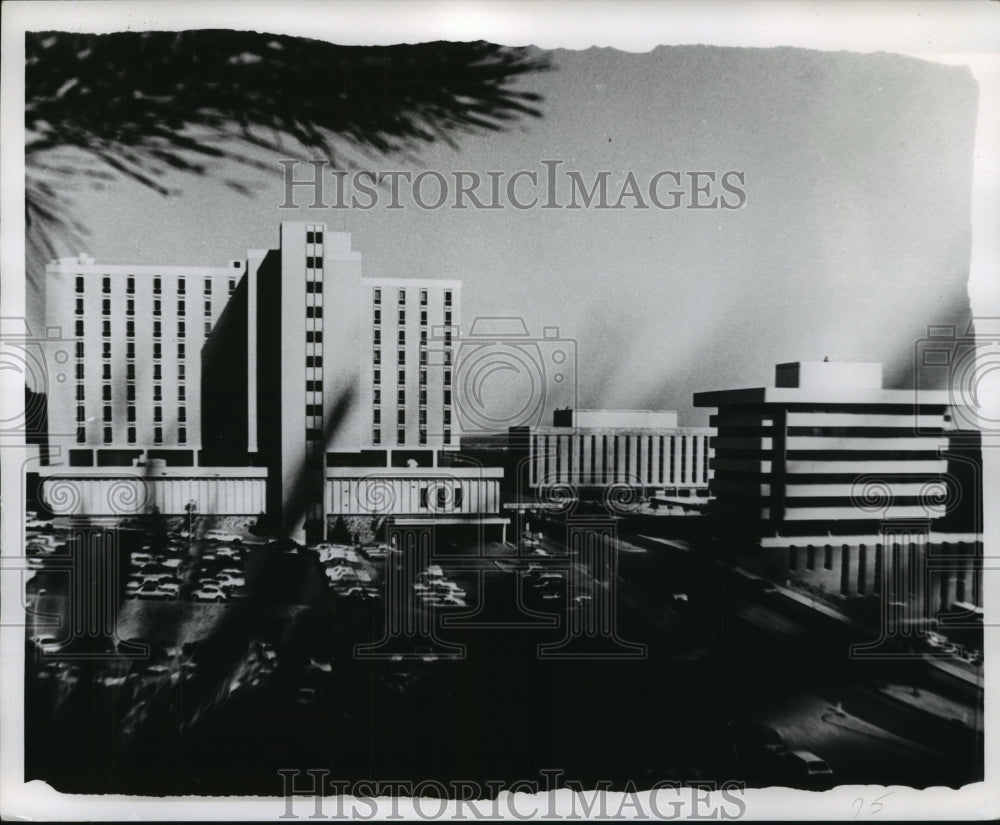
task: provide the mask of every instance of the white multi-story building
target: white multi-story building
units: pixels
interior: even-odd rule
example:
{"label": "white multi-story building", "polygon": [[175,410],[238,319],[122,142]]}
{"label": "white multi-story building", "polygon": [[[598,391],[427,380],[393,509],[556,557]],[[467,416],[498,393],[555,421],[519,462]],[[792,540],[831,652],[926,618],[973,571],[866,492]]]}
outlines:
{"label": "white multi-story building", "polygon": [[193,465],[201,445],[201,349],[243,274],[244,263],[238,260],[221,267],[129,266],[99,264],[86,255],[56,260],[46,267],[46,326],[57,331],[48,345],[53,375],[68,375],[72,380],[54,381],[47,387],[49,446],[54,449],[53,462],[79,466],[129,466],[146,456],[163,458],[170,464]]}
{"label": "white multi-story building", "polygon": [[[72,357],[71,381],[53,382],[48,397],[50,462],[46,473],[65,475],[70,467],[201,467],[201,476],[212,477],[219,468],[245,468],[246,493],[222,499],[255,503],[259,498],[261,472],[267,470],[267,509],[286,533],[299,534],[304,524],[324,520],[325,467],[437,466],[437,451],[457,449],[458,433],[452,417],[452,336],[460,324],[461,282],[417,278],[363,278],[360,253],[352,249],[349,233],[332,233],[322,223],[282,222],[277,248],[249,250],[245,258],[219,267],[101,265],[86,256],[60,260],[46,268],[47,327],[60,330],[48,346],[54,374]],[[200,470],[184,471],[194,503],[207,494],[193,480]]]}
{"label": "white multi-story building", "polygon": [[948,391],[883,390],[881,363],[802,362],[776,365],[775,387],[695,393],[694,405],[718,409],[709,421],[718,433],[713,442],[710,514],[732,548],[741,546],[763,561],[763,570],[772,577],[797,581],[841,597],[881,595],[887,604],[904,605],[914,618],[929,619],[958,602],[982,605],[981,468],[977,433],[960,433],[955,429]]}

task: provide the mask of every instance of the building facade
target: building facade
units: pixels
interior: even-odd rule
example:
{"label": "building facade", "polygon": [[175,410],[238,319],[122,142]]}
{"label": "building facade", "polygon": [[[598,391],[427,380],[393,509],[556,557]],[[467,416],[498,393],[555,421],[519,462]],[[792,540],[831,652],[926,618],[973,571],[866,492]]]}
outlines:
{"label": "building facade", "polygon": [[85,256],[54,261],[46,270],[47,325],[61,333],[47,346],[51,370],[69,374],[70,380],[52,383],[48,398],[50,465],[52,472],[68,467],[180,466],[198,468],[208,477],[222,468],[254,468],[266,471],[266,510],[286,534],[301,535],[305,524],[325,524],[326,465],[435,466],[440,451],[456,448],[459,439],[452,418],[452,331],[460,325],[461,282],[428,279],[362,278],[361,254],[352,249],[349,233],[330,233],[324,223],[282,222],[276,248],[249,249],[245,258],[220,267],[109,266]]}
{"label": "building facade", "polygon": [[50,374],[68,376],[70,380],[54,381],[47,387],[48,428],[52,462],[74,466],[128,466],[148,456],[173,464],[193,466],[201,447],[201,351],[243,274],[243,263],[235,260],[222,267],[128,266],[98,264],[90,257],[84,255],[56,260],[46,267],[46,326],[59,332],[47,343]]}
{"label": "building facade", "polygon": [[915,619],[930,619],[959,602],[982,604],[981,462],[976,435],[955,430],[948,392],[883,390],[881,363],[804,362],[777,365],[774,387],[697,393],[694,404],[717,409],[710,421],[715,430],[709,514],[732,547],[739,545],[759,558],[766,574],[840,597],[877,596],[910,612]]}
{"label": "building facade", "polygon": [[700,501],[702,505],[708,494],[711,450],[709,428],[679,427],[676,411],[555,409],[551,426],[513,427],[505,434],[463,438],[462,453],[482,463],[505,467],[505,485],[515,499],[525,502],[543,500],[553,488],[562,488],[580,499],[599,500],[613,488],[627,488],[637,502],[644,497],[667,503]]}

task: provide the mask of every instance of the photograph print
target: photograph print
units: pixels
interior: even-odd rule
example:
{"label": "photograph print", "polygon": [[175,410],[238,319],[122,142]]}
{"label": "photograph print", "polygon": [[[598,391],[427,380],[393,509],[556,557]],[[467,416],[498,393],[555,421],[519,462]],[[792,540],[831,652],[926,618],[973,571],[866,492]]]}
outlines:
{"label": "photograph print", "polygon": [[[61,18],[43,4],[5,5],[5,86],[23,84],[23,202],[5,192],[4,221],[24,217],[18,239],[5,235],[3,332],[4,414],[4,685],[17,681],[18,784],[58,796],[113,802],[105,817],[131,816],[152,797],[256,797],[259,817],[373,818],[404,802],[421,818],[757,818],[774,814],[759,789],[788,788],[793,800],[840,799],[833,818],[885,816],[907,792],[933,788],[950,799],[986,780],[985,601],[990,588],[989,447],[996,443],[997,294],[976,255],[980,149],[997,101],[978,64],[904,43],[811,37],[708,43],[667,8],[651,9],[653,46],[634,49],[561,41],[558,23],[537,39],[513,29],[459,37],[427,20],[414,36],[375,37],[354,4],[311,3],[225,26],[148,4],[149,19],[78,2]],[[927,8],[964,31],[997,19],[981,3]],[[879,18],[914,24],[907,7],[875,4]]]}

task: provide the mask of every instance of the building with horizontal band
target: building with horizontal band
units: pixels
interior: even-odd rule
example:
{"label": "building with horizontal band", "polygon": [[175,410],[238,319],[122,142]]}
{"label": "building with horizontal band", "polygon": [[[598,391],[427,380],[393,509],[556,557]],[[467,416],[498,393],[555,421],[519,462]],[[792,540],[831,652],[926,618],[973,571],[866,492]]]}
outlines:
{"label": "building with horizontal band", "polygon": [[747,552],[771,578],[800,584],[838,598],[875,596],[910,612],[914,620],[932,619],[958,603],[982,604],[981,463],[978,434],[956,430],[947,391],[884,390],[881,363],[800,362],[776,365],[775,387],[696,393],[694,405],[716,409],[709,422],[716,431],[708,513],[729,547]]}
{"label": "building with horizontal band", "polygon": [[711,448],[709,427],[679,427],[677,411],[555,409],[551,425],[516,427],[501,435],[462,438],[462,452],[483,462],[506,467],[505,484],[517,499],[543,501],[551,490],[558,488],[582,500],[601,500],[610,490],[627,491],[631,498],[658,501],[667,506],[698,508],[705,504],[709,489]]}

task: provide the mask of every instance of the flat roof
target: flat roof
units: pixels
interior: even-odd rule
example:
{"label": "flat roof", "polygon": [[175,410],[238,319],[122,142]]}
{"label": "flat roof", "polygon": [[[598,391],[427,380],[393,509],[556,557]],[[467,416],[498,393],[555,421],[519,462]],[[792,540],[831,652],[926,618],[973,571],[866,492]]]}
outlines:
{"label": "flat roof", "polygon": [[267,478],[267,469],[262,467],[184,467],[178,466],[156,467],[139,466],[123,467],[86,467],[51,466],[39,468],[38,473],[40,477],[107,478],[137,479],[142,480],[153,478],[197,478],[202,479]]}
{"label": "flat roof", "polygon": [[488,478],[503,478],[504,471],[502,467],[434,467],[419,466],[415,467],[366,468],[362,467],[331,467],[326,469],[326,478],[368,478],[389,479],[396,478],[405,479],[428,478],[444,479],[451,478],[465,479]]}
{"label": "flat roof", "polygon": [[932,390],[928,391],[842,388],[762,388],[751,388],[700,392],[693,395],[694,406],[705,407],[772,403],[781,404],[870,405],[891,405],[915,407],[951,407],[951,394],[946,390]]}

